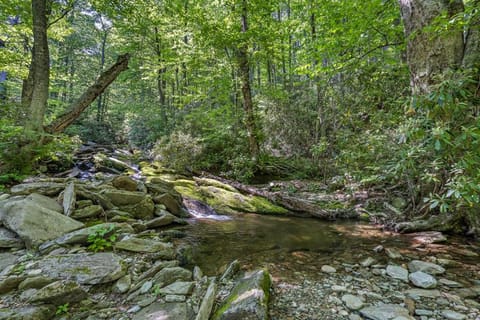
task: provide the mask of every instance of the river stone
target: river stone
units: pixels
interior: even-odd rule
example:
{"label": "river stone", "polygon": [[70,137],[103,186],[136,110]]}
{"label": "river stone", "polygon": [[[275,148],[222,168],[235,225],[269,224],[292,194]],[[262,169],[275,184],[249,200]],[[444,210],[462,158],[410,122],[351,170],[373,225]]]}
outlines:
{"label": "river stone", "polygon": [[386,274],[395,279],[398,279],[404,281],[408,281],[408,270],[400,266],[390,265],[388,265],[386,269]]}
{"label": "river stone", "polygon": [[83,224],[64,215],[56,211],[46,208],[49,207],[55,207],[54,203],[58,206],[55,201],[49,198],[37,195],[33,197],[27,197],[21,200],[7,201],[2,208],[3,213],[2,216],[3,222],[6,227],[18,234],[28,248],[34,247],[39,245],[45,241],[56,238],[66,233],[82,228]]}
{"label": "river stone", "polygon": [[336,273],[336,269],[333,267],[328,265],[324,265],[321,267],[321,271],[327,273]]}
{"label": "river stone", "polygon": [[405,291],[405,294],[413,298],[421,297],[432,298],[436,298],[441,296],[441,292],[439,290],[435,290],[415,289],[410,289]]}
{"label": "river stone", "polygon": [[195,320],[208,320],[210,317],[210,315],[215,299],[217,288],[216,282],[212,280],[209,285],[205,294],[203,298],[196,317]]}
{"label": "river stone", "polygon": [[195,283],[193,282],[177,281],[159,290],[159,293],[167,295],[171,294],[174,295],[190,295],[192,292]]}
{"label": "river stone", "polygon": [[22,281],[25,280],[26,276],[20,275],[13,275],[9,276],[1,276],[0,279],[0,295],[6,293],[11,292],[9,291],[15,290]]}
{"label": "river stone", "polygon": [[115,188],[128,191],[137,191],[137,182],[131,178],[127,176],[118,176],[113,179],[112,184]]}
{"label": "river stone", "polygon": [[448,287],[453,288],[460,288],[464,286],[462,284],[455,281],[449,280],[450,279],[441,278],[440,280],[439,278],[439,283]]}
{"label": "river stone", "polygon": [[164,211],[164,214],[145,223],[146,227],[150,229],[156,228],[168,225],[174,222],[177,218],[177,217],[166,211]]}
{"label": "river stone", "polygon": [[63,193],[63,211],[66,216],[70,216],[74,210],[75,208],[76,197],[75,190],[75,186],[74,182],[70,182],[65,189]]}
{"label": "river stone", "polygon": [[134,237],[129,237],[120,241],[115,244],[115,248],[117,249],[134,252],[139,252],[156,253],[164,256],[164,259],[173,259],[175,254],[171,243],[166,243],[149,239],[138,238]]}
{"label": "river stone", "polygon": [[133,316],[132,320],[156,320],[161,319],[184,320],[189,320],[193,318],[194,314],[192,309],[187,304],[183,302],[179,303],[168,303],[156,302],[143,309],[139,312]]}
{"label": "river stone", "polygon": [[69,254],[43,257],[43,259],[35,263],[34,268],[42,269],[44,275],[57,279],[74,280],[81,284],[100,284],[114,281],[125,275],[125,270],[123,260],[117,255],[113,253],[81,253],[77,254]]}
{"label": "river stone", "polygon": [[452,320],[463,320],[467,318],[466,315],[450,310],[443,310],[441,313],[441,314],[445,319]]}
{"label": "river stone", "polygon": [[72,218],[81,220],[82,219],[86,219],[90,218],[97,217],[104,214],[104,211],[101,205],[92,205],[81,209],[75,209],[71,215]]}
{"label": "river stone", "polygon": [[385,248],[385,252],[390,259],[398,259],[402,258],[402,254],[396,250],[392,248]]}
{"label": "river stone", "polygon": [[436,275],[445,273],[445,269],[442,267],[436,264],[428,262],[426,262],[418,260],[412,260],[408,265],[408,267],[411,273],[412,272],[421,271],[429,274]]}
{"label": "river stone", "polygon": [[39,289],[44,287],[55,281],[54,279],[40,275],[36,276],[27,278],[19,284],[18,289],[24,291],[22,290],[35,289]]}
{"label": "river stone", "polygon": [[182,212],[181,206],[175,197],[173,197],[170,193],[167,193],[154,197],[154,202],[157,204],[162,204],[166,207],[168,211],[177,216],[181,214]]}
{"label": "river stone", "polygon": [[123,278],[118,279],[112,289],[114,293],[126,293],[130,288],[132,283],[131,276],[128,274],[122,277]]}
{"label": "river stone", "polygon": [[86,292],[76,283],[71,281],[61,280],[52,283],[42,288],[35,293],[30,299],[31,302],[50,303],[56,305],[61,305],[67,303],[74,303],[79,302],[83,300],[88,296]]}
{"label": "river stone", "polygon": [[246,276],[239,281],[232,290],[229,296],[226,298],[212,318],[212,320],[242,319],[245,320],[264,320],[268,319],[268,312],[269,292],[271,284],[270,274],[265,270],[260,270]]}
{"label": "river stone", "polygon": [[429,289],[435,288],[437,286],[437,282],[435,278],[432,276],[424,272],[420,271],[419,271],[414,272],[409,274],[409,279],[413,285],[420,288]]}
{"label": "river stone", "polygon": [[56,307],[52,305],[43,305],[31,306],[32,305],[16,309],[0,309],[0,320],[49,320],[55,318],[55,313]]}
{"label": "river stone", "polygon": [[371,257],[367,257],[367,258],[361,261],[360,264],[361,266],[365,267],[369,267],[375,263],[377,261]]}
{"label": "river stone", "polygon": [[405,319],[414,319],[409,316],[408,310],[404,308],[399,305],[393,304],[379,304],[381,305],[367,307],[360,310],[361,315],[368,319],[375,320],[392,320],[398,317],[405,317]]}
{"label": "river stone", "polygon": [[48,182],[36,182],[30,183],[19,184],[12,187],[10,191],[12,195],[26,195],[36,193],[48,196],[54,196],[59,194],[65,187],[64,183]]}
{"label": "river stone", "polygon": [[0,227],[0,248],[23,248],[25,245],[23,241],[17,236],[17,234],[7,229]]}
{"label": "river stone", "polygon": [[112,202],[116,206],[120,207],[139,203],[147,197],[147,194],[140,192],[136,192],[123,190],[111,189],[104,189],[101,194]]}
{"label": "river stone", "polygon": [[347,295],[343,295],[341,299],[345,304],[348,309],[353,311],[361,309],[364,305],[364,299],[361,297],[356,296],[349,294],[345,294]]}
{"label": "river stone", "polygon": [[161,287],[169,285],[177,281],[192,281],[192,271],[179,267],[168,267],[161,270],[153,276],[153,281]]}

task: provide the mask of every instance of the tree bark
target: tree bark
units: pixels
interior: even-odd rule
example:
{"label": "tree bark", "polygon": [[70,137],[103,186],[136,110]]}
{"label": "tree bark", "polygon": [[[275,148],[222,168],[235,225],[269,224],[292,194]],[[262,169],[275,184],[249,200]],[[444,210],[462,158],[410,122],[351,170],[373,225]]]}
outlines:
{"label": "tree bark", "polygon": [[[47,104],[49,85],[49,52],[47,36],[47,7],[46,0],[32,0],[33,26],[33,32],[34,40],[31,71],[32,73],[28,79],[32,79],[33,83],[31,94],[31,98],[27,96],[25,101],[30,100],[28,118],[25,125],[27,131],[43,132],[43,122]],[[27,79],[27,85],[29,84]]]}
{"label": "tree bark", "polygon": [[444,12],[446,12],[449,18],[464,11],[463,1],[459,0],[446,1],[442,0],[399,0],[402,18],[404,25],[405,35],[408,40],[407,47],[407,58],[410,71],[411,88],[414,95],[426,94],[430,93],[437,77],[450,68],[457,68],[461,66],[464,53],[464,49],[463,34],[462,30],[453,30],[449,32],[442,32],[438,34],[434,31],[427,31],[426,27],[431,26],[434,20]]}
{"label": "tree bark", "polygon": [[117,62],[99,76],[95,83],[87,89],[85,93],[71,105],[69,111],[61,115],[49,125],[44,128],[46,132],[55,134],[63,132],[70,124],[74,122],[87,107],[115,80],[119,74],[128,68],[128,62],[130,57],[129,53],[118,57]]}
{"label": "tree bark", "polygon": [[[250,153],[251,158],[255,161],[258,161],[259,151],[259,147],[255,117],[254,112],[254,107],[251,90],[250,79],[250,66],[248,54],[248,44],[247,39],[243,39],[244,43],[241,44],[237,54],[239,67],[239,73],[242,85],[241,86],[243,97],[243,103],[245,115],[245,124],[247,131]],[[241,21],[242,33],[246,33],[248,30],[247,13],[248,15],[247,6],[247,0],[242,0],[242,10]]]}

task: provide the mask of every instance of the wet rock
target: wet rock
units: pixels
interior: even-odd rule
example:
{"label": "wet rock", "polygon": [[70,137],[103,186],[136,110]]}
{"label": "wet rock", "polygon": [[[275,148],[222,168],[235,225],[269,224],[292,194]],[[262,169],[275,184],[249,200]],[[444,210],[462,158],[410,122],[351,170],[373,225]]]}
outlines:
{"label": "wet rock", "polygon": [[72,182],[70,182],[65,189],[63,193],[63,211],[66,216],[70,216],[74,210],[75,208],[76,197],[75,188],[75,184]]}
{"label": "wet rock", "polygon": [[333,267],[328,265],[324,265],[321,267],[321,271],[327,273],[336,273],[336,269]]}
{"label": "wet rock", "polygon": [[227,280],[232,279],[235,275],[240,269],[240,264],[238,260],[235,260],[231,262],[223,273],[219,280],[221,282],[223,282]]}
{"label": "wet rock", "polygon": [[63,183],[49,182],[36,182],[30,183],[19,184],[12,187],[9,191],[14,195],[26,195],[34,193],[41,194],[47,196],[54,196],[59,194],[63,190],[65,186]]}
{"label": "wet rock", "polygon": [[467,318],[466,315],[450,310],[443,310],[441,313],[441,314],[445,319],[452,320],[463,320]]}
{"label": "wet rock", "polygon": [[161,195],[154,197],[154,202],[157,204],[163,204],[166,208],[168,211],[177,216],[181,214],[182,210],[181,206],[175,197],[168,193],[166,193]]}
{"label": "wet rock", "polygon": [[31,298],[30,301],[33,302],[48,303],[56,305],[61,305],[65,303],[74,303],[79,302],[83,300],[87,297],[87,294],[77,283],[69,281],[61,280],[62,281],[57,281],[46,286],[37,291]]}
{"label": "wet rock", "polygon": [[49,320],[54,318],[55,314],[55,306],[51,305],[40,305],[36,306],[30,306],[14,309],[5,309],[7,310],[0,309],[0,320]]}
{"label": "wet rock", "polygon": [[412,284],[418,287],[426,289],[431,289],[436,287],[437,283],[436,279],[432,276],[424,272],[420,271],[415,271],[417,272],[410,273],[408,277]]}
{"label": "wet rock", "polygon": [[128,191],[137,191],[137,182],[133,179],[127,176],[118,176],[113,179],[112,184],[115,188]]}
{"label": "wet rock", "polygon": [[0,248],[23,248],[25,245],[23,241],[17,236],[17,234],[7,229],[0,227]]}
{"label": "wet rock", "polygon": [[213,281],[211,281],[204,296],[200,305],[199,310],[196,316],[195,320],[208,320],[210,316],[215,298],[217,287],[216,283]]}
{"label": "wet rock", "polygon": [[134,252],[141,252],[156,253],[164,257],[164,259],[173,259],[175,254],[171,243],[166,243],[158,241],[147,239],[133,237],[129,237],[116,243],[115,246],[116,249]]}
{"label": "wet rock", "polygon": [[242,278],[235,286],[230,294],[221,305],[215,314],[213,315],[212,320],[240,319],[249,320],[264,320],[268,319],[268,311],[269,291],[271,284],[270,276],[266,270],[259,270]]}
{"label": "wet rock", "polygon": [[80,220],[85,219],[96,217],[104,215],[104,211],[102,207],[99,205],[92,205],[81,209],[76,209],[71,215],[72,218]]}
{"label": "wet rock", "polygon": [[402,267],[393,265],[388,265],[386,269],[386,271],[387,275],[395,279],[401,280],[404,281],[408,281],[408,270]]}
{"label": "wet rock", "polygon": [[47,277],[39,275],[40,276],[31,277],[27,278],[19,284],[18,288],[19,290],[38,289],[42,288],[46,286],[55,281],[54,279]]}
{"label": "wet rock", "polygon": [[165,287],[160,289],[159,292],[161,294],[168,295],[172,294],[173,295],[190,295],[192,292],[195,283],[191,282],[177,281]]}
{"label": "wet rock", "polygon": [[125,293],[130,289],[132,281],[130,275],[126,275],[119,279],[118,279],[113,287],[113,292],[120,293]]}
{"label": "wet rock", "polygon": [[165,211],[163,215],[153,219],[145,223],[146,227],[150,229],[156,228],[168,225],[174,222],[177,218],[177,217]]}
{"label": "wet rock", "polygon": [[387,320],[400,319],[400,317],[404,317],[401,319],[415,319],[411,317],[410,318],[408,310],[404,308],[399,305],[393,304],[379,304],[381,305],[368,307],[360,310],[361,315],[368,319],[375,320]]}
{"label": "wet rock", "polygon": [[412,260],[408,265],[408,267],[411,273],[412,272],[421,271],[429,274],[436,275],[445,273],[445,269],[442,267],[436,264],[428,262],[426,262],[418,260]]}
{"label": "wet rock", "polygon": [[50,240],[69,232],[83,227],[82,223],[65,216],[57,211],[48,209],[59,205],[55,201],[47,197],[36,195],[37,196],[21,199],[7,200],[2,207],[2,219],[5,226],[19,235],[28,248],[34,247],[39,245],[45,241]]}
{"label": "wet rock", "polygon": [[353,311],[361,309],[364,305],[364,298],[349,294],[345,294],[347,295],[343,295],[341,299],[345,304],[345,305],[349,310],[353,310]]}
{"label": "wet rock", "polygon": [[187,282],[192,280],[192,272],[186,269],[179,267],[169,267],[161,270],[153,276],[153,281],[161,287],[163,287],[173,283],[177,281],[183,281]]}
{"label": "wet rock", "polygon": [[185,303],[168,303],[156,302],[145,308],[133,316],[132,320],[152,320],[161,319],[190,320],[193,316],[193,310]]}
{"label": "wet rock", "polygon": [[33,267],[41,269],[44,275],[57,279],[73,280],[81,284],[98,284],[111,282],[116,280],[125,275],[125,269],[121,258],[113,253],[82,253],[78,254],[69,254],[43,257],[43,259],[35,263]]}

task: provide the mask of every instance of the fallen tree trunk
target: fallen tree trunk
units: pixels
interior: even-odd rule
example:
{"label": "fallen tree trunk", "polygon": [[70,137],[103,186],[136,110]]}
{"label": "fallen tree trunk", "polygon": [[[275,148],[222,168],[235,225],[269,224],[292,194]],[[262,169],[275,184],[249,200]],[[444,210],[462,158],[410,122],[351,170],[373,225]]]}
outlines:
{"label": "fallen tree trunk", "polygon": [[305,217],[315,217],[328,220],[341,219],[354,219],[359,217],[358,213],[353,208],[349,209],[326,209],[310,201],[290,196],[280,192],[272,192],[260,189],[223,178],[206,173],[203,173],[203,176],[217,180],[233,187],[242,193],[257,196],[263,197],[274,203],[287,209],[294,215]]}
{"label": "fallen tree trunk", "polygon": [[129,54],[125,54],[118,57],[117,62],[99,76],[95,83],[88,88],[70,107],[69,110],[58,117],[54,121],[44,128],[45,132],[57,134],[62,132],[79,117],[84,110],[115,80],[120,73],[127,69],[130,56]]}

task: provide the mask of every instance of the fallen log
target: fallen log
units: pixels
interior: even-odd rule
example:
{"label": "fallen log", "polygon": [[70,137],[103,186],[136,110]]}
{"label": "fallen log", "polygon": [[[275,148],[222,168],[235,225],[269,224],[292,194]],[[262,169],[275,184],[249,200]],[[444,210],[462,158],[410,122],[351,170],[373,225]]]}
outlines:
{"label": "fallen log", "polygon": [[263,197],[276,204],[285,208],[290,211],[292,215],[304,217],[314,217],[328,220],[343,219],[353,219],[358,218],[359,214],[352,208],[342,209],[326,209],[308,200],[294,197],[278,191],[274,192],[264,190],[220,177],[207,173],[202,173],[203,177],[214,179],[233,187],[242,193],[257,196]]}

